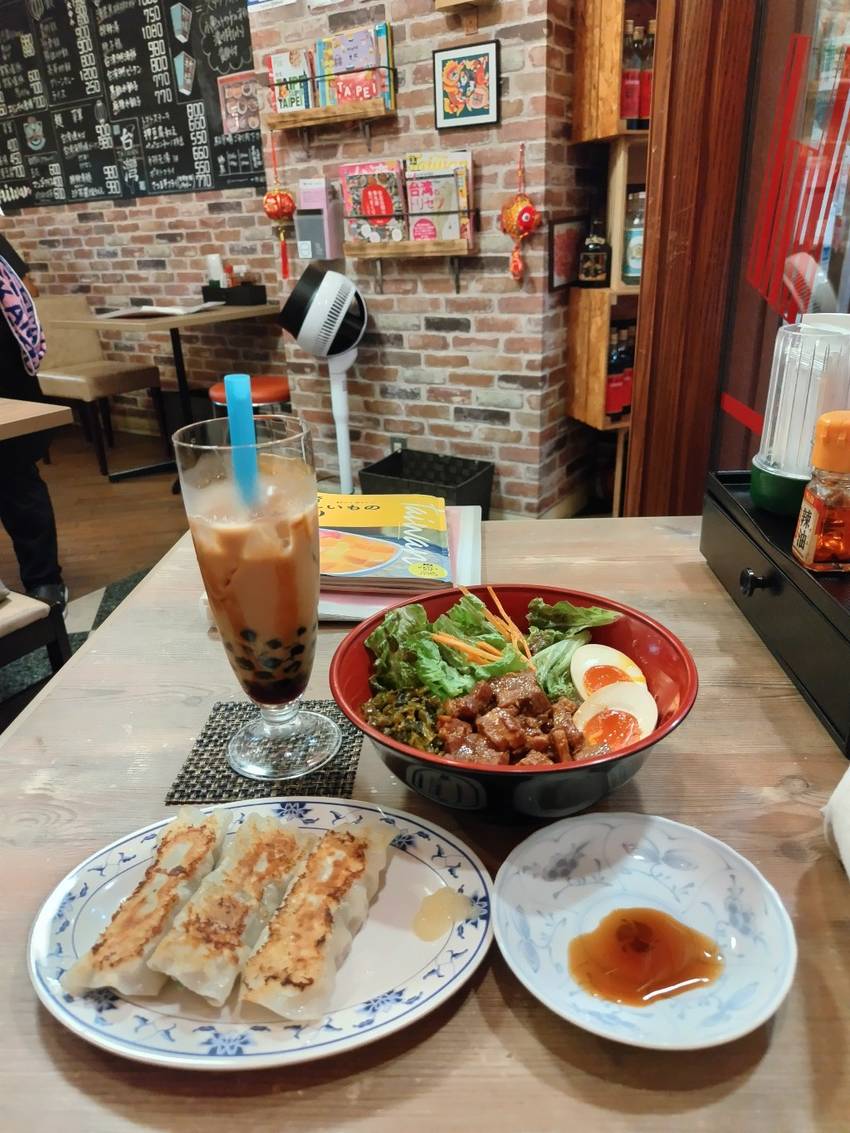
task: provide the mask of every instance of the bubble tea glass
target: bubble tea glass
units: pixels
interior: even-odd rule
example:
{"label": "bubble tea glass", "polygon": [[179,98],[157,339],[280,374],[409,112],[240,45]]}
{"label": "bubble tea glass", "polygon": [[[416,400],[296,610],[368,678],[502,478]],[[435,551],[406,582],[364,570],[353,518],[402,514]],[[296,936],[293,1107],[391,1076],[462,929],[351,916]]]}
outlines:
{"label": "bubble tea glass", "polygon": [[234,454],[240,450],[231,444],[227,417],[196,423],[179,430],[173,437],[184,504],[209,604],[230,663],[244,691],[260,708],[260,714],[234,734],[228,746],[228,761],[240,775],[263,780],[290,779],[309,773],[333,757],[340,747],[341,733],[335,722],[322,714],[303,709],[298,702],[309,680],[315,654],[319,592],[319,557],[316,482],[309,431],[297,418],[285,416],[256,416],[257,490],[251,503],[244,502],[234,475]]}

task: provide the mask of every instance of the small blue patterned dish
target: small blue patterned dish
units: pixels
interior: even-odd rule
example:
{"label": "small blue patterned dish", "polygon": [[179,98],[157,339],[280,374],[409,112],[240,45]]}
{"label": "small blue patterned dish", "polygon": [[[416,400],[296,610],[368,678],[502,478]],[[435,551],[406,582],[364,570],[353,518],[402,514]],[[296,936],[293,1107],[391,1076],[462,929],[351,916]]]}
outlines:
{"label": "small blue patterned dish", "polygon": [[[352,801],[321,798],[280,798],[226,804],[233,817],[228,838],[249,814],[269,815],[313,832],[370,819],[389,824],[395,830],[384,881],[371,907],[370,915],[340,967],[328,1014],[313,1024],[292,1025],[260,1007],[236,1005],[236,994],[220,1009],[170,982],[157,998],[127,997],[105,988],[79,998],[65,993],[59,981],[64,970],[95,941],[121,901],[136,887],[151,859],[157,833],[168,818],[127,836],[91,856],[61,881],[41,909],[32,927],[28,952],[29,975],[41,1003],[66,1027],[91,1043],[119,1055],[155,1065],[217,1071],[291,1065],[348,1051],[398,1031],[431,1012],[467,982],[486,956],[492,937],[490,914],[491,880],[479,859],[458,838],[405,812]],[[432,941],[420,939],[412,926],[424,898],[446,886],[466,898],[467,915]]]}
{"label": "small blue patterned dish", "polygon": [[[606,1038],[648,1049],[694,1050],[722,1044],[751,1032],[774,1014],[791,988],[798,952],[792,923],[777,893],[752,864],[723,843],[694,828],[659,817],[626,813],[594,813],[562,820],[540,830],[516,847],[499,869],[494,888],[493,920],[497,942],[509,966],[529,991],[556,1014],[586,1030]],[[567,961],[568,945],[576,936],[592,931],[607,914],[627,907],[654,907],[715,940],[725,962],[716,982],[641,1007],[628,1006],[589,994],[570,976]]]}

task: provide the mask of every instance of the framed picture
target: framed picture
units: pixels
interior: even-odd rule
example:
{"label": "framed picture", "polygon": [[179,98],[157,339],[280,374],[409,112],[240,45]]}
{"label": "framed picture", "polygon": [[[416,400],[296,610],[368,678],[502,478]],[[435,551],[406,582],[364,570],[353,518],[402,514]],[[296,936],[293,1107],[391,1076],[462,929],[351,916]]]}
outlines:
{"label": "framed picture", "polygon": [[552,218],[549,225],[548,270],[548,281],[549,291],[560,290],[575,282],[578,275],[579,254],[588,228],[588,220],[586,216]]}
{"label": "framed picture", "polygon": [[433,60],[435,125],[438,130],[458,127],[495,124],[499,122],[499,41],[483,43],[433,51]]}

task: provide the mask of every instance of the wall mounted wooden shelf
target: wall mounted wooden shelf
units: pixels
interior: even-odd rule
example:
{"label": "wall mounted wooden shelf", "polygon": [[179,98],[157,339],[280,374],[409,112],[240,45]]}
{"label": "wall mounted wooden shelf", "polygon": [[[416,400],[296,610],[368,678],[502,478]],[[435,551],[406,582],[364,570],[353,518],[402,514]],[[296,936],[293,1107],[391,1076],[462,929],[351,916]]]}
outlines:
{"label": "wall mounted wooden shelf", "polygon": [[619,136],[613,140],[609,148],[609,166],[607,200],[607,231],[611,249],[611,289],[617,296],[636,295],[639,291],[639,284],[628,283],[622,279],[622,270],[625,235],[625,218],[628,186],[636,184],[646,185],[646,138],[645,133],[643,137]]}
{"label": "wall mounted wooden shelf", "polygon": [[577,0],[575,7],[574,94],[572,121],[572,141],[577,142],[609,140],[621,135],[637,136],[647,131],[628,130],[620,116],[620,96],[624,22],[627,14],[639,16],[639,22],[645,23],[649,17],[655,15],[655,4],[643,0],[582,0]]}
{"label": "wall mounted wooden shelf", "polygon": [[569,378],[566,414],[597,430],[608,430],[627,427],[622,421],[612,421],[605,412],[609,339],[613,307],[628,296],[620,295],[610,288],[572,288],[569,295],[567,355]]}
{"label": "wall mounted wooden shelf", "polygon": [[459,240],[403,241],[372,243],[357,241],[346,241],[343,246],[345,257],[375,260],[378,268],[378,292],[382,293],[383,288],[382,263],[383,259],[398,259],[446,257],[450,259],[455,285],[455,292],[460,293],[460,259],[474,253],[466,240]]}
{"label": "wall mounted wooden shelf", "polygon": [[345,256],[370,259],[451,256],[465,256],[470,254],[470,249],[466,240],[409,241],[402,241],[371,243],[356,241],[348,241],[344,243]]}
{"label": "wall mounted wooden shelf", "polygon": [[434,0],[435,11],[451,14],[459,14],[461,18],[463,31],[469,34],[478,31],[478,10],[491,0]]}
{"label": "wall mounted wooden shelf", "polygon": [[372,99],[356,102],[348,102],[338,105],[297,110],[280,113],[270,113],[265,116],[265,123],[271,131],[301,131],[306,148],[309,148],[309,130],[315,127],[350,122],[356,122],[360,127],[370,148],[371,141],[370,127],[373,120],[396,115],[396,111],[387,109],[383,99]]}

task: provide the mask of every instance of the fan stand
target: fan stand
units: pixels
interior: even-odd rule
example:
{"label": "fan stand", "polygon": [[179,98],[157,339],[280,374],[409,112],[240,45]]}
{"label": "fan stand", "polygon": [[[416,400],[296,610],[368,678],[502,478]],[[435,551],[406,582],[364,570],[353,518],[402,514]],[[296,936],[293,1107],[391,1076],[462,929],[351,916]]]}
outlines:
{"label": "fan stand", "polygon": [[328,357],[330,380],[332,413],[335,427],[340,479],[340,493],[351,494],[353,489],[349,424],[349,407],[347,383],[347,375],[357,358],[357,349],[353,348],[342,353]]}

